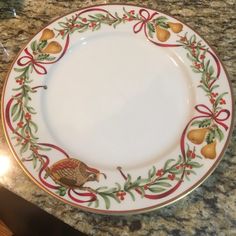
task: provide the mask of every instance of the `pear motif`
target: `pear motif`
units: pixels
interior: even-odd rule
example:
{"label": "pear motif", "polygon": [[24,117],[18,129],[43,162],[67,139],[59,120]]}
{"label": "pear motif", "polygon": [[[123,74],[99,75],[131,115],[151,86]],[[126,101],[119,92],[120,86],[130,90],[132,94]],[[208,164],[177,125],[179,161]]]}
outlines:
{"label": "pear motif", "polygon": [[204,141],[207,131],[208,133],[208,128],[201,128],[199,129],[194,129],[188,132],[187,137],[192,143],[196,144],[200,144]]}
{"label": "pear motif", "polygon": [[62,47],[58,42],[54,41],[51,42],[47,45],[45,49],[42,50],[43,53],[50,54],[56,54],[61,52],[62,48]]}
{"label": "pear motif", "polygon": [[157,25],[156,28],[156,36],[159,41],[164,42],[168,40],[170,36],[170,32],[167,30],[162,28]]}
{"label": "pear motif", "polygon": [[52,32],[54,31],[47,28],[45,29],[44,29],[40,38],[40,41],[47,40],[54,38],[55,34],[56,33]]}
{"label": "pear motif", "polygon": [[209,144],[208,144],[201,149],[201,153],[204,157],[208,159],[212,159],[216,158],[216,141],[213,142]]}
{"label": "pear motif", "polygon": [[183,27],[184,26],[180,23],[178,23],[168,22],[168,25],[174,33],[178,33],[182,31]]}

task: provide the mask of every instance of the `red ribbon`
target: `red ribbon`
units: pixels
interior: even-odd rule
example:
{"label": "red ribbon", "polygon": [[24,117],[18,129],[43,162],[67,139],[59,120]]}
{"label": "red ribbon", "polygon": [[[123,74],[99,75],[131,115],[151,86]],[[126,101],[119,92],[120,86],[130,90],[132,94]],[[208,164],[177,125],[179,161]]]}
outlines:
{"label": "red ribbon", "polygon": [[28,50],[27,48],[25,49],[24,50],[24,51],[26,55],[27,56],[23,56],[17,60],[17,65],[20,66],[32,65],[34,69],[38,74],[42,75],[47,74],[47,71],[45,67],[41,65],[41,63],[35,60],[33,56]]}
{"label": "red ribbon", "polygon": [[[70,188],[68,191],[68,196],[74,201],[78,203],[83,203],[95,201],[97,199],[96,195],[90,192],[84,193],[80,193],[76,191],[75,190]],[[81,200],[77,198],[72,195],[71,191],[75,194],[82,197],[90,197],[90,199],[86,200]]]}
{"label": "red ribbon", "polygon": [[153,20],[151,19],[159,13],[155,12],[154,13],[150,15],[150,13],[145,9],[140,9],[139,14],[142,18],[142,20],[135,24],[133,28],[134,33],[137,33],[141,31],[148,21],[149,22],[151,20]]}
{"label": "red ribbon", "polygon": [[[198,104],[200,105],[196,105],[195,108],[198,112],[204,115],[205,116],[198,116],[197,118],[204,117],[210,117],[217,123],[223,127],[224,127],[225,130],[228,130],[228,126],[224,123],[222,122],[225,121],[229,118],[230,114],[230,111],[226,109],[223,109],[216,113],[213,113],[207,106],[203,104]],[[225,116],[222,117],[222,115],[223,115]],[[196,117],[194,118],[196,119]],[[221,116],[221,119],[220,117]]]}
{"label": "red ribbon", "polygon": [[37,74],[42,75],[48,74],[46,68],[41,64],[52,64],[58,61],[63,57],[67,50],[69,45],[69,36],[68,34],[66,40],[65,45],[63,51],[59,57],[54,61],[50,62],[43,62],[35,60],[34,56],[28,51],[28,48],[25,48],[24,51],[26,55],[21,57],[17,60],[17,65],[19,66],[23,66],[32,65],[34,70],[35,70]]}
{"label": "red ribbon", "polygon": [[68,159],[69,157],[69,155],[61,148],[53,144],[47,143],[36,143],[39,145],[46,146],[56,150],[60,152],[66,156]]}

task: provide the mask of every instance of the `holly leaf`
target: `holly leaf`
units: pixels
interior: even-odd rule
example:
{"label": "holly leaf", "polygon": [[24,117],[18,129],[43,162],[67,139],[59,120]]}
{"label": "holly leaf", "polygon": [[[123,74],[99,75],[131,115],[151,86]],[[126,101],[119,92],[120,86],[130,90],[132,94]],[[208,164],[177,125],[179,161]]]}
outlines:
{"label": "holly leaf", "polygon": [[216,131],[212,130],[207,134],[206,138],[206,142],[209,144],[213,142],[215,138],[215,132]]}
{"label": "holly leaf", "polygon": [[168,20],[165,16],[161,16],[159,17],[158,17],[153,21],[157,24],[163,23]]}
{"label": "holly leaf", "polygon": [[211,119],[205,119],[199,124],[199,128],[207,127],[210,126],[211,122]]}
{"label": "holly leaf", "polygon": [[45,40],[41,41],[38,45],[38,49],[39,51],[44,48],[47,44],[47,42],[48,41]]}

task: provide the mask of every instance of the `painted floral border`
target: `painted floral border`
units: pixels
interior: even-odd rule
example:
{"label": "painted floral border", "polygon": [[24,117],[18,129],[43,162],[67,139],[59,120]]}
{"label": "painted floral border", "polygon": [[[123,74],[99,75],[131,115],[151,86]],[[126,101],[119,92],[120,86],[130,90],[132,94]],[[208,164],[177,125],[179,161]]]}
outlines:
{"label": "painted floral border", "polygon": [[[70,17],[58,22],[58,29],[45,28],[39,39],[32,41],[30,45],[24,49],[24,53],[17,61],[14,70],[17,74],[15,80],[17,87],[13,89],[15,94],[7,103],[5,111],[7,124],[14,136],[15,147],[19,147],[19,155],[23,156],[22,161],[32,162],[34,169],[38,168],[41,184],[55,192],[60,196],[66,196],[76,204],[87,204],[91,207],[102,208],[100,203],[102,199],[106,209],[110,209],[114,199],[119,204],[128,197],[135,201],[138,196],[152,200],[164,198],[176,191],[185,180],[190,180],[192,174],[196,174],[196,169],[203,167],[200,161],[202,158],[213,159],[217,157],[216,149],[217,143],[225,139],[224,133],[229,129],[225,122],[231,115],[229,110],[224,108],[227,102],[227,92],[219,93],[217,81],[220,77],[221,67],[219,60],[202,41],[198,40],[195,34],[191,35],[184,33],[183,24],[176,22],[171,22],[165,15],[142,8],[138,10],[131,9],[127,11],[125,6],[120,16],[117,12],[113,14],[103,8],[98,8],[89,8],[74,14]],[[182,47],[186,52],[186,56],[189,60],[192,71],[200,76],[198,88],[202,90],[209,100],[208,104],[199,104],[194,107],[198,114],[189,121],[181,136],[180,145],[181,152],[178,158],[167,160],[162,168],[150,167],[146,177],[133,178],[130,174],[125,175],[121,167],[116,167],[124,179],[123,183],[115,183],[114,187],[102,186],[95,189],[83,186],[86,182],[80,186],[71,186],[60,181],[55,174],[64,169],[76,169],[81,162],[72,160],[62,148],[50,143],[41,143],[37,135],[38,126],[33,117],[38,114],[32,104],[32,96],[39,89],[46,89],[45,86],[32,87],[31,75],[36,73],[38,77],[47,74],[46,65],[55,63],[63,57],[69,46],[71,34],[81,34],[87,31],[99,31],[104,24],[115,28],[123,24],[128,24],[132,26],[135,34],[142,31],[150,42],[160,47]],[[50,168],[50,158],[48,154],[53,149],[60,152],[65,159],[61,160]],[[94,168],[87,167],[87,171],[96,175],[102,173]],[[166,43],[173,35],[177,35],[178,39],[174,44]],[[50,184],[46,179],[49,175],[56,184]],[[62,40],[65,45],[60,45]]]}

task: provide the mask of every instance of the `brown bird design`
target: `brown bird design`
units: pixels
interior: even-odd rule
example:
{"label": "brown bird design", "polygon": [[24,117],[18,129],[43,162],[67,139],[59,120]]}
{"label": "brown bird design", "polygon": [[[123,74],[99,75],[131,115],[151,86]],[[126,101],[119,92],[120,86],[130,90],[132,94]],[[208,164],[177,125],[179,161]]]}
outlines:
{"label": "brown bird design", "polygon": [[84,187],[83,185],[88,182],[91,181],[99,181],[99,178],[102,174],[106,179],[106,175],[103,173],[94,168],[89,167],[84,163],[78,160],[79,159],[70,158],[66,158],[68,159],[63,159],[55,163],[50,167],[45,168],[46,174],[44,178],[46,178],[49,176],[57,183],[63,186],[71,188],[78,188],[84,190],[92,191],[92,189],[88,187]]}

